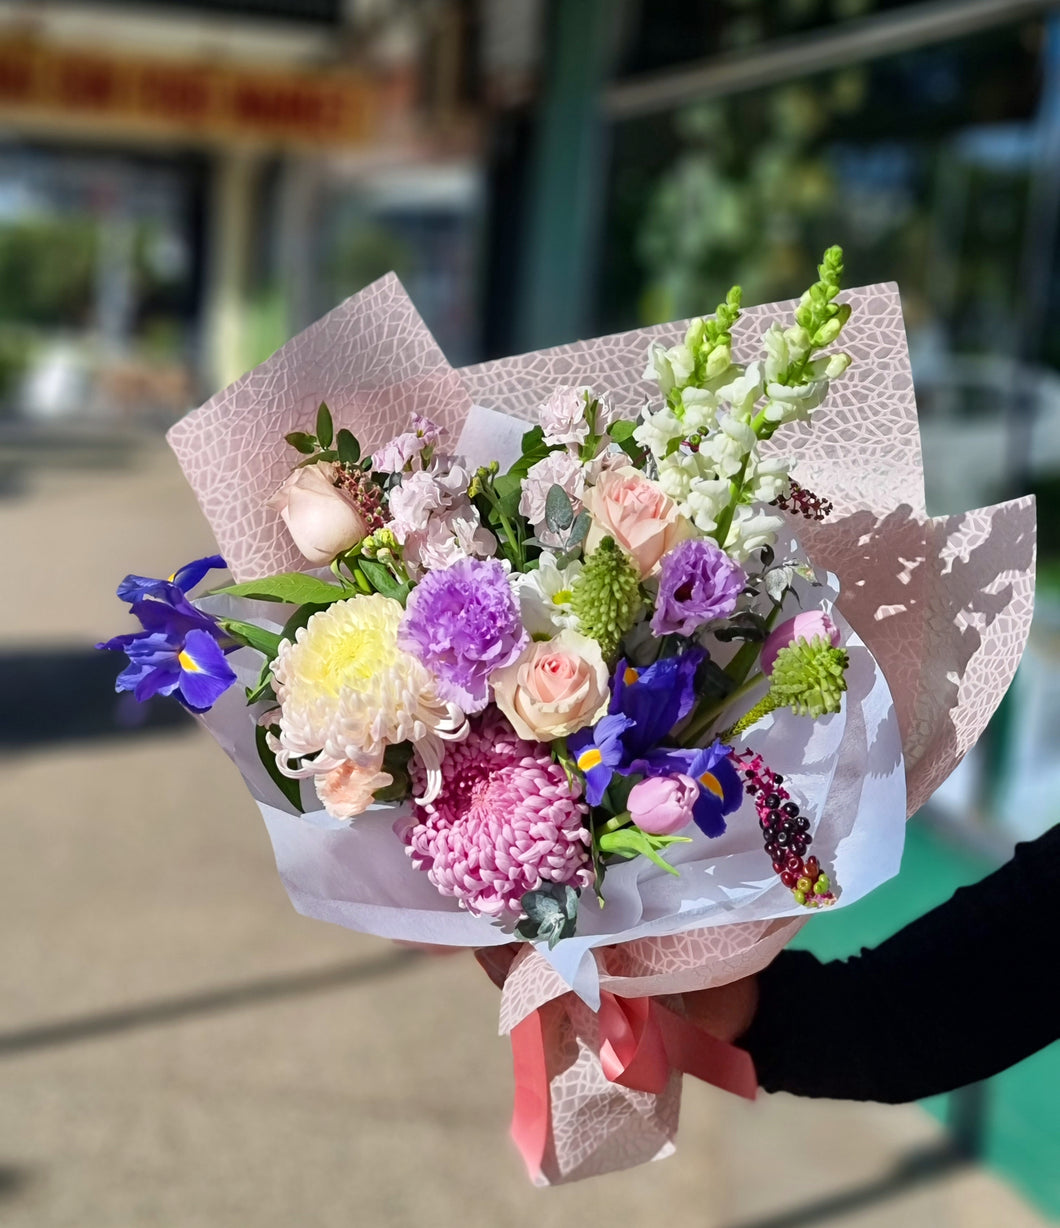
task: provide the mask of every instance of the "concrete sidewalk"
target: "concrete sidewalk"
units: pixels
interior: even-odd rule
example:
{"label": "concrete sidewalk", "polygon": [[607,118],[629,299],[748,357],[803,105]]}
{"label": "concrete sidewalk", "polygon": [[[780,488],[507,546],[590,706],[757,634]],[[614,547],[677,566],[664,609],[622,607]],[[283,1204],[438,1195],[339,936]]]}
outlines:
{"label": "concrete sidewalk", "polygon": [[[787,1214],[859,1190],[827,1223],[1018,1228],[1044,1223],[995,1177],[975,1167],[930,1174],[894,1192],[894,1173],[909,1153],[940,1143],[941,1129],[920,1110],[765,1098],[752,1106],[687,1080],[678,1156],[637,1170],[549,1192],[531,1188],[506,1134],[512,1088],[507,1042],[496,1036],[497,994],[469,956],[417,958],[383,942],[297,917],[285,898],[256,809],[218,747],[193,728],[43,748],[4,760],[5,802],[0,838],[0,1222],[8,1228],[244,1227],[302,1226],[545,1228],[573,1223],[761,1226],[824,1221]],[[148,453],[130,472],[40,475],[25,499],[0,505],[0,526],[9,554],[0,639],[4,648],[83,643],[126,629],[113,587],[124,571],[165,572],[212,545],[169,457]]]}

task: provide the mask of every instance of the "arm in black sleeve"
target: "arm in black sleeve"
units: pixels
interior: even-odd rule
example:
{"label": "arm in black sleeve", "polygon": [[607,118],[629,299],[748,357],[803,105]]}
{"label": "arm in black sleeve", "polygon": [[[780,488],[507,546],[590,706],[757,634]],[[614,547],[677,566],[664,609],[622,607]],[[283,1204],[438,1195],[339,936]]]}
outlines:
{"label": "arm in black sleeve", "polygon": [[994,1075],[1060,1037],[1060,979],[1057,972],[1060,923],[1060,829],[1058,825],[1034,842],[1019,845],[1012,860],[978,884],[959,889],[950,900],[914,922],[876,948],[851,959],[822,964],[807,952],[785,951],[759,977],[759,1004],[751,1027],[737,1043],[752,1053],[762,1088],[808,1096],[899,1103],[947,1091]]}

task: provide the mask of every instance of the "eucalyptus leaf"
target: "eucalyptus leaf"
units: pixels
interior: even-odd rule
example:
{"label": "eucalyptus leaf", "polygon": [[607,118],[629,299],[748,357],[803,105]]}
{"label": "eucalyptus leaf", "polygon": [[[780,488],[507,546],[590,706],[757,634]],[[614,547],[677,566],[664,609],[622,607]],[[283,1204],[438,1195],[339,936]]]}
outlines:
{"label": "eucalyptus leaf", "polygon": [[272,601],[301,605],[308,603],[327,605],[347,597],[346,590],[304,573],[294,572],[224,587],[213,591],[256,600]]}
{"label": "eucalyptus leaf", "polygon": [[319,407],[316,422],[316,434],[321,448],[326,449],[330,448],[333,438],[333,422],[327,403],[322,402]]}
{"label": "eucalyptus leaf", "polygon": [[571,550],[580,545],[587,536],[592,523],[589,511],[583,510],[576,517],[571,527],[571,531],[566,543],[566,549]]}
{"label": "eucalyptus leaf", "polygon": [[560,484],[553,484],[550,488],[546,497],[545,510],[546,523],[550,530],[556,533],[569,529],[574,522],[574,512],[569,495]]}
{"label": "eucalyptus leaf", "polygon": [[578,904],[578,893],[568,884],[549,884],[536,890],[525,893],[520,901],[526,916],[515,929],[521,937],[534,941],[546,941],[551,949],[562,939],[573,935],[576,927]]}

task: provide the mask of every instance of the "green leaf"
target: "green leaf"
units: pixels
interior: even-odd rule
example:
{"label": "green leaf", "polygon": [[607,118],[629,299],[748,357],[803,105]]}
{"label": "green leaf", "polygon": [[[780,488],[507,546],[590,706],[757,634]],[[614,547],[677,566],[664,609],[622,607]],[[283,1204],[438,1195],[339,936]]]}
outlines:
{"label": "green leaf", "polygon": [[220,588],[216,592],[258,600],[281,602],[299,605],[307,603],[327,605],[344,598],[348,595],[344,589],[304,573],[283,574]]}
{"label": "green leaf", "polygon": [[316,422],[316,434],[322,449],[330,448],[333,438],[333,425],[330,412],[326,403],[322,402],[318,410]]}
{"label": "green leaf", "polygon": [[261,652],[269,662],[276,656],[281,639],[280,635],[250,623],[226,618],[219,618],[218,621],[227,633],[247,646]]}
{"label": "green leaf", "polygon": [[546,523],[552,531],[558,533],[570,528],[574,520],[574,513],[570,498],[564,488],[558,484],[553,484],[550,488],[546,497],[545,514]]}
{"label": "green leaf", "polygon": [[514,475],[521,479],[525,477],[531,467],[546,457],[552,452],[560,449],[563,445],[549,446],[544,441],[543,427],[537,425],[525,433],[522,440],[522,453],[520,459],[509,469],[509,475]]}
{"label": "green leaf", "polygon": [[399,601],[403,604],[407,598],[411,586],[407,583],[399,582],[385,566],[377,561],[361,557],[356,564],[374,589],[383,596]]}
{"label": "green leaf", "polygon": [[308,455],[316,451],[317,447],[317,441],[314,436],[304,432],[297,431],[286,434],[285,441],[301,453]]}
{"label": "green leaf", "polygon": [[290,616],[283,628],[281,634],[281,639],[294,640],[296,631],[307,624],[312,615],[328,608],[331,602],[317,603],[310,602],[303,605]]}
{"label": "green leaf", "polygon": [[500,509],[504,515],[510,518],[518,514],[518,507],[521,495],[522,485],[522,480],[518,475],[510,474],[499,475],[493,479],[493,490],[497,497]]}
{"label": "green leaf", "polygon": [[625,441],[631,438],[638,424],[634,421],[626,420],[617,420],[608,425],[608,433],[613,441],[620,444]]}
{"label": "green leaf", "polygon": [[691,838],[671,836],[651,836],[635,827],[624,827],[612,832],[603,833],[597,842],[602,853],[619,855],[627,859],[640,855],[646,856],[654,863],[667,872],[675,876],[679,875],[678,869],[666,862],[657,851],[673,843],[689,843]]}
{"label": "green leaf", "polygon": [[274,754],[269,748],[266,739],[266,729],[260,725],[255,726],[255,740],[259,757],[270,777],[286,798],[296,809],[299,814],[304,813],[301,801],[300,781],[285,776],[279,771]]}
{"label": "green leaf", "polygon": [[352,466],[357,464],[361,458],[360,444],[354,435],[347,428],[343,428],[338,431],[336,442],[338,459],[344,464]]}
{"label": "green leaf", "polygon": [[275,701],[275,693],[273,687],[273,678],[270,661],[263,668],[257,684],[252,688],[247,688],[246,699],[248,706],[261,701]]}

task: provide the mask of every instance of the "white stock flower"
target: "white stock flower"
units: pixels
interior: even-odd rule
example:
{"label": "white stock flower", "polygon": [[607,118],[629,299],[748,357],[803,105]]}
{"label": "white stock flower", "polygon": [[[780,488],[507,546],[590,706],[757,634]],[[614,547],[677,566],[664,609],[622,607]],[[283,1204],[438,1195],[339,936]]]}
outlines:
{"label": "white stock flower", "polygon": [[552,445],[564,444],[574,446],[580,445],[588,435],[589,427],[586,417],[586,404],[585,393],[591,395],[591,390],[585,387],[560,386],[555,389],[539,409],[538,420],[543,430],[545,443]]}
{"label": "white stock flower", "polygon": [[549,491],[554,484],[562,487],[569,497],[576,515],[581,509],[581,502],[586,486],[586,472],[579,460],[568,451],[557,451],[551,453],[530,468],[523,482],[518,512],[528,519],[533,526],[538,539],[547,545],[558,546],[562,544],[560,536],[548,528],[546,522],[546,502]]}

